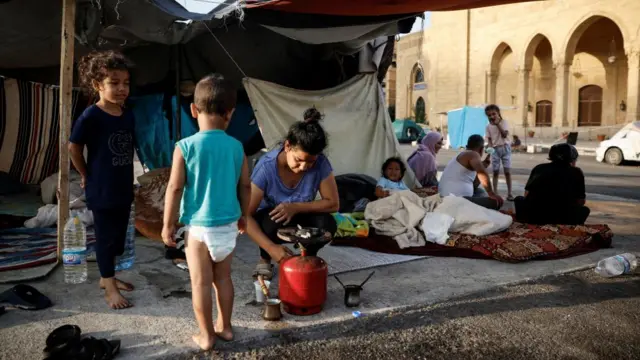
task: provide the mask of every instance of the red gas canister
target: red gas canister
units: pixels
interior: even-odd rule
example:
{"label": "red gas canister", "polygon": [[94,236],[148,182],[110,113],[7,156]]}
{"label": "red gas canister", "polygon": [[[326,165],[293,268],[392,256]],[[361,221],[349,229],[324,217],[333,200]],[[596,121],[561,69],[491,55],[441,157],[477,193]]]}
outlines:
{"label": "red gas canister", "polygon": [[322,309],[327,297],[327,289],[328,267],[326,263],[322,258],[314,256],[306,256],[306,251],[302,250],[300,256],[294,256],[283,261],[280,266],[279,292],[279,296],[286,312],[295,315],[310,315],[319,313]]}

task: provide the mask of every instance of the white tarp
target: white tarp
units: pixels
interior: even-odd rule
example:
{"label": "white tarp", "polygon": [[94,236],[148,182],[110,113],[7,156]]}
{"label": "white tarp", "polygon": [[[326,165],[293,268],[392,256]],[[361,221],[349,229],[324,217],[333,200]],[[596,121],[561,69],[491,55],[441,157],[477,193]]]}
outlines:
{"label": "white tarp", "polygon": [[[272,83],[250,78],[244,78],[244,86],[248,94],[261,130],[266,146],[270,148],[281,142],[290,127],[294,122],[302,120],[302,115],[307,108],[314,106],[325,115],[322,123],[329,136],[329,146],[326,153],[333,167],[335,175],[354,173],[365,174],[378,179],[381,175],[381,166],[388,157],[401,156],[388,112],[384,105],[381,88],[374,73],[359,75],[336,87],[317,91],[304,91],[288,88]],[[408,168],[404,180],[410,188],[418,185],[412,170]]]}

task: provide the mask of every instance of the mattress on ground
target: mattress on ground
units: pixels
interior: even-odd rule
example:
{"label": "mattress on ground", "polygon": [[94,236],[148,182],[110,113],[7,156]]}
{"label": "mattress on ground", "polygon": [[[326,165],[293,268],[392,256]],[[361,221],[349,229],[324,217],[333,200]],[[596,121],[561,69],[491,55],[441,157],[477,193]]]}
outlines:
{"label": "mattress on ground", "polygon": [[533,225],[514,222],[506,231],[486,236],[477,236],[461,234],[451,234],[446,246],[430,243],[424,246],[400,249],[396,241],[391,237],[377,234],[372,230],[368,238],[338,238],[333,240],[332,246],[351,246],[383,253],[410,255],[457,257],[474,258],[491,258],[505,262],[521,262],[531,260],[546,260],[570,257],[592,252],[604,248],[611,247],[613,233],[607,225],[582,225],[578,226],[560,225]]}

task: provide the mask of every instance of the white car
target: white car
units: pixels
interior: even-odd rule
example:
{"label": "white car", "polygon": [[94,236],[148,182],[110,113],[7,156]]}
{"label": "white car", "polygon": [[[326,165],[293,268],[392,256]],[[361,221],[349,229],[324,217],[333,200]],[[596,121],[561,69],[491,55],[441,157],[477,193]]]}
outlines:
{"label": "white car", "polygon": [[614,135],[611,139],[601,142],[596,151],[596,160],[600,162],[605,161],[610,164],[614,165],[618,165],[625,161],[640,161],[640,121],[636,121],[626,125]]}

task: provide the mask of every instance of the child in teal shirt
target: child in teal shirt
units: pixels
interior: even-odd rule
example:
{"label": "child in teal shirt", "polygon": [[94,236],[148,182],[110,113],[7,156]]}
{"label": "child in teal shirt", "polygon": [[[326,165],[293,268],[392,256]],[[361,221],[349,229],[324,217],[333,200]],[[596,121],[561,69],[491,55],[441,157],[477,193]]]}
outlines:
{"label": "child in teal shirt", "polygon": [[[231,315],[233,306],[234,290],[231,278],[231,263],[238,233],[244,233],[251,189],[247,160],[241,143],[225,133],[236,105],[236,93],[229,81],[215,73],[200,80],[196,87],[191,111],[199,125],[199,132],[178,142],[174,151],[172,167],[165,200],[164,224],[162,233],[163,241],[169,246],[175,246],[175,237],[179,199],[181,199],[179,210],[180,215],[179,222],[186,226],[186,256],[192,284],[192,301],[200,332],[192,338],[201,349],[208,350],[214,346],[216,336],[226,340],[232,340]],[[218,311],[217,322],[213,325],[211,283],[215,286]]]}

